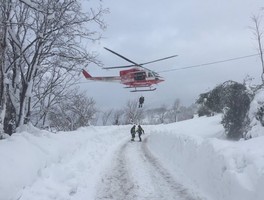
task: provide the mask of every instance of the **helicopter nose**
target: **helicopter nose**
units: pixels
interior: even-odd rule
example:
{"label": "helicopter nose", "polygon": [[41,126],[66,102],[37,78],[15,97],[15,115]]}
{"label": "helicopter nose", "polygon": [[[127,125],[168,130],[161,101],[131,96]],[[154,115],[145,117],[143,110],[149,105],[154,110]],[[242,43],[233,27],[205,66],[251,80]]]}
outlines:
{"label": "helicopter nose", "polygon": [[159,82],[160,82],[164,81],[163,77],[159,76],[154,79]]}

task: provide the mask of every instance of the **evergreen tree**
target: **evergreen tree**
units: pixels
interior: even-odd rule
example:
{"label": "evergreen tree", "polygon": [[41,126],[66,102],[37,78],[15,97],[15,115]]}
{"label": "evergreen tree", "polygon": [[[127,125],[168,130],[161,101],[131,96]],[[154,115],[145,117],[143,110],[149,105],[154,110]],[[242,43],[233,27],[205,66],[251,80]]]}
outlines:
{"label": "evergreen tree", "polygon": [[233,82],[228,82],[230,83],[225,86],[225,89],[223,95],[225,108],[224,111],[224,115],[222,121],[222,123],[225,129],[228,138],[233,139],[238,139],[242,137],[246,125],[247,125],[248,121],[246,115],[249,109],[250,103],[250,98],[249,94],[248,94],[245,86],[239,83]]}
{"label": "evergreen tree", "polygon": [[222,123],[225,129],[228,138],[233,139],[237,139],[242,137],[244,129],[248,122],[246,115],[249,109],[250,103],[250,96],[248,92],[246,87],[242,84],[232,81],[227,81],[220,85],[219,85],[212,90],[206,93],[200,94],[199,99],[195,102],[201,105],[198,111],[198,115],[201,116],[206,115],[210,115],[214,112],[219,113],[224,113],[223,118],[221,123]]}

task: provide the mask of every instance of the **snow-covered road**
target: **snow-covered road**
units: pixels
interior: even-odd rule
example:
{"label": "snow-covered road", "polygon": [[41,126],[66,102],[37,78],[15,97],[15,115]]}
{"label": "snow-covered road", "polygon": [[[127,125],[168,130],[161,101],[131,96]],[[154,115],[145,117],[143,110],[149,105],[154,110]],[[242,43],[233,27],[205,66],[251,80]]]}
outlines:
{"label": "snow-covered road", "polygon": [[143,142],[130,142],[130,125],[122,126],[84,127],[72,132],[63,132],[55,134],[33,128],[21,133],[15,134],[11,137],[0,141],[0,200],[104,200],[108,199],[119,200],[144,200],[148,199],[175,200],[231,200],[235,199],[246,200],[262,200],[264,195],[263,189],[264,179],[264,152],[263,148],[264,137],[254,138],[250,140],[228,141],[221,137],[223,129],[220,123],[221,115],[208,118],[204,117],[166,125],[144,126]]}
{"label": "snow-covered road", "polygon": [[128,200],[144,200],[148,199],[171,200],[195,200],[201,198],[194,198],[189,194],[187,189],[183,187],[179,181],[176,181],[166,169],[162,167],[158,160],[151,154],[147,147],[147,138],[145,138],[142,143],[138,142],[125,142],[115,153],[111,161],[105,171],[102,175],[101,180],[97,187],[97,192],[96,199],[99,200],[103,199]]}

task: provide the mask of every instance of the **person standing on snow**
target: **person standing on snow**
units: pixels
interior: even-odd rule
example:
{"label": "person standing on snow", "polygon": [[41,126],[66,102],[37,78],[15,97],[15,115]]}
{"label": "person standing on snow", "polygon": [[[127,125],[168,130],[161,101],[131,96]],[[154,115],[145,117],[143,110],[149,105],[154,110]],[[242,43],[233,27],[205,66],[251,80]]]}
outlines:
{"label": "person standing on snow", "polygon": [[132,136],[131,141],[134,141],[135,136],[136,132],[136,125],[133,125],[133,126],[130,131],[131,133],[131,138]]}
{"label": "person standing on snow", "polygon": [[144,132],[143,128],[139,125],[138,126],[137,130],[138,134],[140,143],[141,141],[141,135],[145,133]]}

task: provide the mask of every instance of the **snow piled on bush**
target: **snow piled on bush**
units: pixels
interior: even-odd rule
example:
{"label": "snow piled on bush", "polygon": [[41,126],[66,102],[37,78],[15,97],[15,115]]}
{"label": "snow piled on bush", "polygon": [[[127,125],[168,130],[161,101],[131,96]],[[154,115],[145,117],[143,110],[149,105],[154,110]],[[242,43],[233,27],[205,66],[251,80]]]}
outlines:
{"label": "snow piled on bush", "polygon": [[257,113],[261,107],[264,107],[264,88],[260,89],[256,92],[254,97],[252,101],[251,100],[250,108],[248,113],[249,121],[250,119],[249,131],[247,132],[245,137],[248,139],[249,138],[261,136],[264,136],[264,128],[259,120],[257,120]]}

